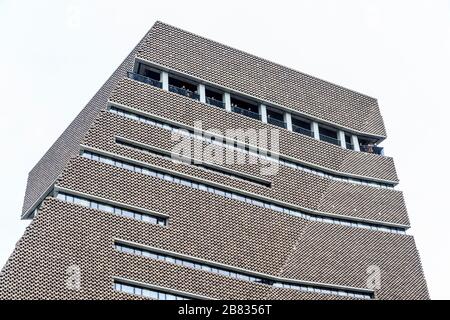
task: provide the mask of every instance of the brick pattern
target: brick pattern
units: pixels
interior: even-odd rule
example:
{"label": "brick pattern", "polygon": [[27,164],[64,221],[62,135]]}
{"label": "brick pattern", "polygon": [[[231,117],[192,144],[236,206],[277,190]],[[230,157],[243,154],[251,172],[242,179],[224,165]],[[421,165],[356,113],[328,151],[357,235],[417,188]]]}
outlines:
{"label": "brick pattern", "polygon": [[175,70],[257,98],[261,100],[276,103],[315,117],[370,134],[385,136],[386,132],[376,99],[367,96],[280,65],[190,33],[163,23],[157,22],[152,28],[145,42],[140,46],[137,56],[141,58]]}
{"label": "brick pattern", "polygon": [[381,288],[375,292],[378,299],[428,299],[429,296],[419,256],[413,237],[405,235],[401,236],[393,234],[383,234],[362,229],[353,230],[336,225],[329,225],[313,222],[309,222],[308,228],[298,240],[295,248],[283,268],[282,275],[286,277],[296,277],[313,281],[321,281],[338,284],[351,282],[356,286],[365,286],[368,278],[367,269],[370,265],[380,267],[381,275]]}
{"label": "brick pattern", "polygon": [[23,207],[22,214],[32,207],[37,200],[43,195],[48,187],[53,183],[63,170],[67,161],[79,152],[79,144],[100,110],[105,109],[107,101],[118,80],[122,78],[125,74],[133,69],[135,56],[138,48],[144,41],[145,36],[141,41],[130,53],[104,84],[50,148],[29,173]]}
{"label": "brick pattern", "polygon": [[[139,298],[112,291],[113,277],[120,277],[221,299],[336,299],[340,297],[298,292],[287,289],[278,289],[243,281],[150,259],[116,252],[113,247],[114,238],[120,238],[242,267],[270,263],[274,274],[302,279],[309,274],[298,276],[306,269],[317,278],[323,268],[326,272],[326,280],[333,283],[356,286],[362,284],[366,266],[373,263],[372,258],[382,259],[384,264],[383,281],[390,282],[387,290],[376,291],[377,298],[384,299],[402,298],[409,299],[427,298],[426,287],[410,275],[421,276],[420,265],[415,265],[393,284],[392,280],[406,270],[394,268],[404,258],[411,267],[410,237],[380,233],[368,235],[354,229],[330,225],[332,230],[317,230],[311,222],[304,222],[287,216],[274,220],[268,219],[264,210],[246,211],[238,217],[226,207],[205,208],[209,213],[212,222],[195,219],[206,213],[174,208],[171,213],[172,223],[169,228],[159,227],[119,216],[78,206],[48,198],[42,210],[26,231],[5,271],[5,285],[0,288],[0,299],[120,299]],[[308,255],[312,247],[316,252],[319,235],[315,231],[327,231],[341,235],[340,228],[345,228],[346,239],[350,239],[347,247],[354,247],[353,255],[348,253],[346,263],[338,259],[328,257],[326,266],[317,269],[328,251],[330,255],[342,250],[341,242],[320,241],[323,255]],[[66,285],[66,268],[75,264],[81,268],[81,291],[67,290]],[[377,239],[373,246],[359,245],[361,238]],[[182,207],[189,201],[189,208],[194,207],[197,199],[182,199]],[[261,247],[271,247],[275,244],[280,247],[268,254]],[[246,224],[234,223],[235,218],[249,220]],[[205,248],[199,251],[197,241],[200,237]],[[293,267],[292,259],[302,259],[301,263]],[[224,259],[224,251],[230,254],[228,259]],[[390,250],[393,241],[397,249]],[[260,232],[264,229],[275,233]],[[351,272],[353,276],[342,276]],[[310,267],[304,268],[305,262]]]}
{"label": "brick pattern", "polygon": [[[340,147],[264,123],[236,113],[230,113],[218,108],[212,107],[189,98],[173,93],[167,92],[152,86],[125,78],[121,80],[111,96],[110,101],[114,103],[118,103],[176,121],[192,127],[195,121],[201,121],[204,129],[219,129],[223,133],[227,129],[279,129],[279,148],[281,153],[303,161],[346,173],[379,179],[398,181],[394,163],[392,158],[344,149]],[[271,146],[270,139],[267,146]]]}
{"label": "brick pattern", "polygon": [[[155,165],[201,178],[237,189],[250,192],[311,209],[326,212],[381,221],[408,225],[409,223],[402,192],[394,190],[376,188],[335,181],[315,175],[283,166],[279,166],[279,170],[276,175],[268,176],[261,175],[261,164],[251,164],[247,154],[245,164],[223,165],[223,166],[234,170],[270,180],[272,184],[271,188],[236,179],[199,168],[192,165],[179,164],[134,150],[117,144],[114,140],[117,136],[171,151],[178,142],[171,139],[171,135],[169,131],[116,115],[109,112],[102,112],[101,116],[96,120],[83,141],[85,145]],[[208,145],[203,143],[204,148]]]}

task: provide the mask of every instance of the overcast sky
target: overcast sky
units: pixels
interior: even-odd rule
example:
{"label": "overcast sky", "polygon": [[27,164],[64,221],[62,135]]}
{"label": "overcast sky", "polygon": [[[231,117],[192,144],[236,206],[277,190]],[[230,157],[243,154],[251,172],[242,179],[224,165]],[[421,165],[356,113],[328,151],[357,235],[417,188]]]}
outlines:
{"label": "overcast sky", "polygon": [[450,82],[450,1],[443,0],[337,1],[333,0],[279,1],[114,1],[18,1],[0,0],[0,102],[1,166],[0,269],[29,222],[19,220],[28,172],[46,151],[157,19],[165,22],[377,98],[389,136],[384,143],[386,155],[393,156],[401,182],[399,189],[404,191],[412,227],[409,233],[415,236],[432,298],[450,299],[450,269],[449,150]]}

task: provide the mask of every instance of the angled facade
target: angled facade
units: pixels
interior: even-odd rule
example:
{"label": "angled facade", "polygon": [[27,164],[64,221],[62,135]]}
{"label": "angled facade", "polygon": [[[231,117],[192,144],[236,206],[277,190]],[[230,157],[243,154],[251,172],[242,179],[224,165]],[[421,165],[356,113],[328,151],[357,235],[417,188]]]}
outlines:
{"label": "angled facade", "polygon": [[[327,299],[429,299],[419,255],[411,231],[403,194],[397,189],[398,179],[393,160],[377,145],[387,137],[376,99],[367,96],[165,24],[157,22],[30,172],[21,218],[32,220],[0,274],[0,299]],[[227,135],[232,130],[242,130],[256,135]],[[267,167],[276,168],[271,174],[264,171]],[[222,161],[226,155],[237,161]]]}

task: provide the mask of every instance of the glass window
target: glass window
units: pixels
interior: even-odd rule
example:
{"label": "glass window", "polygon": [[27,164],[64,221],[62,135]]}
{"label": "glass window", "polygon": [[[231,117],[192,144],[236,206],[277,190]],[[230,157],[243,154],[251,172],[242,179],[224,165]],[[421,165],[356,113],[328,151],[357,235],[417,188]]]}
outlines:
{"label": "glass window", "polygon": [[142,295],[147,298],[151,298],[151,291],[147,289],[143,289],[142,291]]}
{"label": "glass window", "polygon": [[161,292],[158,292],[158,299],[161,300],[166,300],[166,294]]}
{"label": "glass window", "polygon": [[134,254],[134,249],[127,247],[122,247],[122,251],[126,253]]}
{"label": "glass window", "polygon": [[114,208],[112,206],[103,204],[99,204],[99,210],[100,210],[112,213],[114,212]]}
{"label": "glass window", "polygon": [[133,294],[134,294],[134,289],[133,287],[128,285],[122,284],[121,289],[121,291],[126,293]]}
{"label": "glass window", "polygon": [[124,163],[123,164],[123,168],[127,170],[134,171],[134,167],[131,165]]}
{"label": "glass window", "polygon": [[75,204],[85,206],[89,206],[88,203],[88,201],[80,198],[78,197],[74,197],[74,202]]}
{"label": "glass window", "polygon": [[124,209],[123,211],[122,209],[122,215],[126,217],[133,218],[134,218],[134,213],[130,211]]}
{"label": "glass window", "polygon": [[166,300],[176,300],[176,297],[175,296],[170,294],[166,294]]}
{"label": "glass window", "polygon": [[211,272],[211,268],[210,267],[206,265],[202,265],[202,270],[206,271]]}
{"label": "glass window", "polygon": [[171,257],[166,257],[165,260],[166,262],[171,263],[175,263],[175,259]]}
{"label": "glass window", "polygon": [[64,201],[66,200],[66,198],[65,194],[60,193],[57,195],[57,199]]}
{"label": "glass window", "polygon": [[157,223],[157,219],[153,217],[147,215],[143,215],[142,218],[143,221],[150,223],[155,224]]}

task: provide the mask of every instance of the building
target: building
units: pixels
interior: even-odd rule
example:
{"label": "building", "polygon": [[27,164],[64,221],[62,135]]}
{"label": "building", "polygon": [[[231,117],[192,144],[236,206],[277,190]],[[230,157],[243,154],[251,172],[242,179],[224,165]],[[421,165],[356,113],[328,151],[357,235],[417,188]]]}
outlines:
{"label": "building", "polygon": [[[30,172],[21,219],[32,220],[0,274],[0,298],[97,299],[157,298],[166,299],[428,299],[428,292],[414,238],[407,232],[409,221],[402,192],[397,189],[398,179],[393,161],[377,144],[387,137],[376,99],[375,99],[162,23],[157,22]],[[189,142],[189,150],[223,150],[245,163],[221,163],[183,154],[179,160],[172,158],[181,140]],[[257,133],[268,132],[279,138],[265,143],[260,133],[255,140],[239,136],[222,142],[222,133],[229,129],[253,129]],[[264,167],[275,166],[274,174],[263,174]]]}

